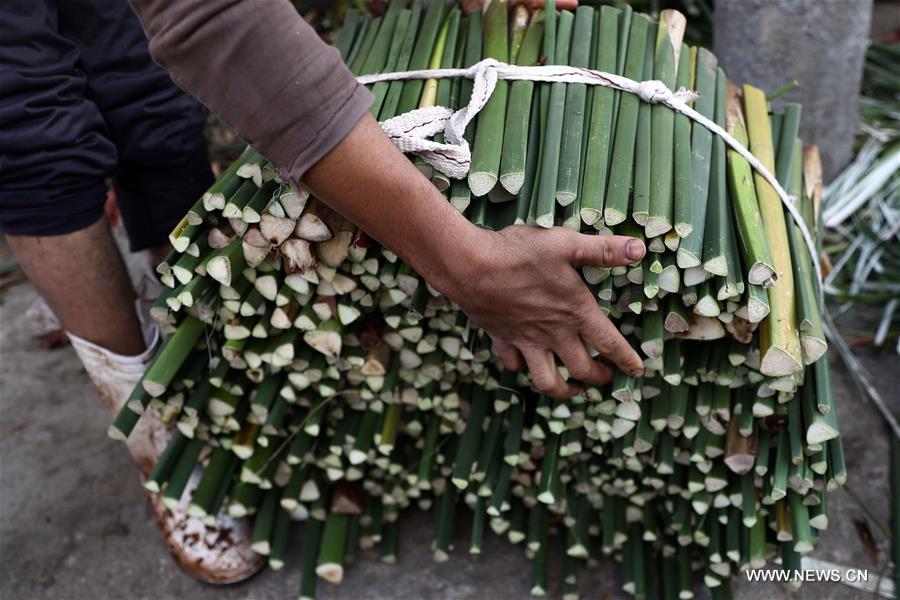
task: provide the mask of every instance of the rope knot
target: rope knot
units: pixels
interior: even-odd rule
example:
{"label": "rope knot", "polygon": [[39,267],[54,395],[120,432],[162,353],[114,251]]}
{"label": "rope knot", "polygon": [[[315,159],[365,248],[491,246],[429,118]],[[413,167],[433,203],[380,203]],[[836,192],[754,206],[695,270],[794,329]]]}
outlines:
{"label": "rope knot", "polygon": [[673,97],[673,93],[662,81],[656,80],[647,80],[639,83],[637,87],[637,95],[644,101],[650,103],[658,103],[663,102]]}
{"label": "rope knot", "polygon": [[486,58],[474,64],[466,70],[466,77],[473,79],[475,79],[479,76],[491,70],[497,71],[501,66],[507,66],[506,64],[492,58]]}

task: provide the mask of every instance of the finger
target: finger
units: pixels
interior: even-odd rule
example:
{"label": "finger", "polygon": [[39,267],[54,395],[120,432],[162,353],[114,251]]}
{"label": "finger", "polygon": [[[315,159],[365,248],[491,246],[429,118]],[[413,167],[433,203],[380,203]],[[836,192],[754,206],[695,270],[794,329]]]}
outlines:
{"label": "finger", "polygon": [[501,362],[506,369],[510,371],[518,371],[522,369],[524,365],[524,360],[518,350],[512,345],[500,339],[492,338],[493,342],[493,352],[500,358]]}
{"label": "finger", "polygon": [[592,235],[569,232],[567,248],[571,264],[576,267],[587,265],[602,267],[611,267],[632,264],[642,259],[646,252],[646,248],[643,242],[636,238],[615,235],[611,236]]}
{"label": "finger", "polygon": [[519,347],[531,374],[534,388],[544,394],[558,400],[568,399],[580,392],[578,387],[563,380],[555,364],[553,355],[548,349],[533,347]]}
{"label": "finger", "polygon": [[608,318],[598,308],[589,312],[583,324],[583,328],[580,332],[582,338],[602,356],[611,362],[624,372],[634,377],[639,377],[643,375],[643,362],[638,354],[625,339]]}
{"label": "finger", "polygon": [[582,382],[598,385],[602,385],[611,381],[614,373],[610,367],[591,358],[582,340],[575,335],[570,338],[565,340],[554,349],[567,368],[571,377]]}

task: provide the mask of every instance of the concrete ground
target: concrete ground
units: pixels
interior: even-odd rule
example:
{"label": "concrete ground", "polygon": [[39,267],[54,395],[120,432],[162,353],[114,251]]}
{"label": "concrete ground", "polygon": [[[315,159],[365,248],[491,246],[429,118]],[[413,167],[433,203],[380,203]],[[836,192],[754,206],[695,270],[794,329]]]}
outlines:
{"label": "concrete ground", "polygon": [[[280,572],[265,571],[246,583],[225,588],[202,585],[181,572],[169,558],[144,500],[137,476],[124,447],[104,434],[109,421],[71,347],[44,351],[31,340],[32,332],[22,317],[37,295],[27,282],[0,290],[0,598],[192,598],[296,598],[299,588],[299,561],[302,533],[300,526],[294,530],[287,566]],[[384,565],[376,553],[362,553],[346,572],[344,583],[338,587],[319,582],[320,598],[527,598],[530,590],[530,566],[520,549],[490,535],[479,557],[467,554],[468,526],[457,527],[458,550],[447,563],[433,563],[430,548],[432,530],[430,514],[408,514],[402,522],[398,565]],[[889,521],[888,438],[880,417],[858,394],[839,365],[832,361],[833,380],[850,475],[849,485],[885,524]],[[886,570],[890,552],[887,538],[843,490],[829,496],[830,525],[813,556],[850,567],[868,569],[871,582]],[[581,591],[585,598],[624,598],[617,566],[608,561],[582,574]],[[864,363],[878,378],[878,386],[896,413],[900,407],[900,362],[893,353],[880,358],[863,352]],[[856,598],[870,595],[836,583],[807,583],[794,598]],[[777,584],[750,583],[740,576],[734,589],[736,598],[787,598],[791,596]],[[551,572],[551,591],[555,597],[559,588]]]}

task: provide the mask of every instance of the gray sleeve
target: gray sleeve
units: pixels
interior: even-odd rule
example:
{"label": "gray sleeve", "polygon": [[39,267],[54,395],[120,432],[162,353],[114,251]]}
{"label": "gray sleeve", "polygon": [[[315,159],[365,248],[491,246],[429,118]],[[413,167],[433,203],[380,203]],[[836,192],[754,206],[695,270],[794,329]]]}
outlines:
{"label": "gray sleeve", "polygon": [[177,85],[197,98],[293,180],[299,180],[305,172],[344,138],[371,106],[372,94],[356,82],[335,49],[324,43],[287,0],[129,0],[145,28],[153,58],[169,72]]}

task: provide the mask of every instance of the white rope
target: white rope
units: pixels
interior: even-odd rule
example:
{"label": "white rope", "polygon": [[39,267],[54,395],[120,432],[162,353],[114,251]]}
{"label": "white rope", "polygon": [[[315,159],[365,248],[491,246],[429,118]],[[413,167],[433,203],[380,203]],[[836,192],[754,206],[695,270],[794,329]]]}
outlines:
{"label": "white rope", "polygon": [[[473,79],[473,89],[468,105],[456,111],[440,106],[416,109],[382,122],[382,128],[402,152],[416,154],[448,177],[460,180],[467,175],[471,162],[471,151],[463,135],[465,128],[484,106],[495,89],[497,80],[521,80],[598,85],[638,95],[645,102],[662,104],[698,123],[720,137],[772,186],[800,230],[814,265],[821,295],[823,289],[820,266],[815,244],[805,222],[791,198],[768,169],[745,147],[713,121],[692,109],[687,103],[697,99],[700,94],[683,88],[673,92],[662,81],[652,80],[639,82],[615,74],[583,68],[562,65],[526,66],[511,65],[492,59],[485,59],[465,69],[441,69],[395,72],[361,76],[356,79],[365,85],[383,81],[464,77]],[[444,132],[444,143],[439,143],[431,139],[437,132]]]}

